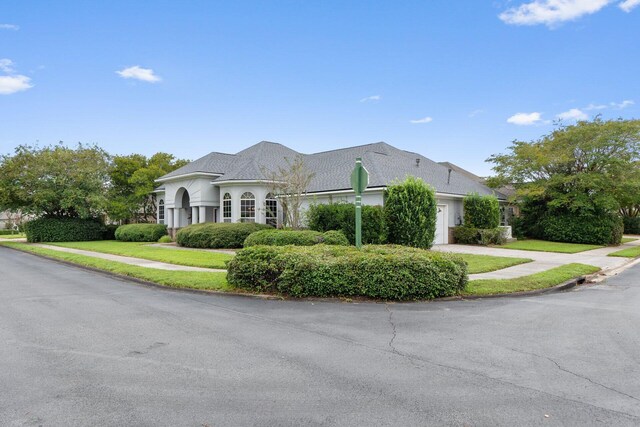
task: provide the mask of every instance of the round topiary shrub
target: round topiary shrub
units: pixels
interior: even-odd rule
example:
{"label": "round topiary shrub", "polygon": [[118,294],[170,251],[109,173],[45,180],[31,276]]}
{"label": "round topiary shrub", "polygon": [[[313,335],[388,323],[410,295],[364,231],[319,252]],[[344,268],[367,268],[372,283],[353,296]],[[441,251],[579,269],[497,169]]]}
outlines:
{"label": "round topiary shrub", "polygon": [[271,229],[258,231],[251,234],[244,240],[244,247],[260,245],[265,245],[282,246],[287,245],[310,246],[322,243],[333,245],[350,245],[343,233],[339,231],[330,231],[325,233],[309,230],[283,230]]}
{"label": "round topiary shrub", "polygon": [[164,236],[162,236],[158,241],[158,243],[172,243],[173,241],[170,236],[166,235]]}
{"label": "round topiary shrub", "polygon": [[259,292],[274,292],[296,297],[366,297],[393,300],[404,300],[427,299],[455,295],[463,291],[467,282],[467,266],[463,259],[455,255],[399,246],[364,246],[360,251],[352,246],[339,246],[317,245],[312,247],[296,246],[255,246],[243,249],[228,263],[227,281],[233,286]]}
{"label": "round topiary shrub", "polygon": [[24,227],[28,242],[34,243],[39,242],[60,242],[101,240],[105,231],[104,227],[98,220],[90,219],[68,218],[39,218],[26,223]]}
{"label": "round topiary shrub", "polygon": [[157,242],[162,236],[167,235],[167,226],[163,224],[130,224],[128,225],[122,225],[116,230],[115,235],[116,240],[131,242]]}
{"label": "round topiary shrub", "polygon": [[273,229],[269,225],[253,223],[203,223],[199,224],[194,224],[180,229],[176,235],[176,242],[181,246],[197,248],[220,248],[233,249],[242,248],[245,240],[250,234],[260,230]]}
{"label": "round topiary shrub", "polygon": [[403,182],[390,185],[385,193],[384,213],[388,232],[388,242],[403,245],[427,249],[433,245],[435,236],[437,208],[435,190],[419,178],[409,176]]}

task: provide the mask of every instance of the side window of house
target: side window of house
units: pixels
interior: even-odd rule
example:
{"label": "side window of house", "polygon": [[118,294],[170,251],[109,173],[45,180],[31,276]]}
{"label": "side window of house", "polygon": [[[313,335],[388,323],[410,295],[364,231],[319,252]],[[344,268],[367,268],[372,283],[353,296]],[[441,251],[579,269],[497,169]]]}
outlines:
{"label": "side window of house", "polygon": [[158,203],[158,220],[160,224],[164,224],[165,222],[165,204],[163,199],[160,199]]}
{"label": "side window of house", "polygon": [[231,222],[231,197],[229,193],[225,193],[223,197],[223,222]]}
{"label": "side window of house", "polygon": [[240,222],[255,222],[255,196],[250,192],[246,192],[242,194],[240,202]]}
{"label": "side window of house", "polygon": [[277,201],[274,196],[270,193],[268,193],[265,199],[265,223],[274,227],[277,227]]}

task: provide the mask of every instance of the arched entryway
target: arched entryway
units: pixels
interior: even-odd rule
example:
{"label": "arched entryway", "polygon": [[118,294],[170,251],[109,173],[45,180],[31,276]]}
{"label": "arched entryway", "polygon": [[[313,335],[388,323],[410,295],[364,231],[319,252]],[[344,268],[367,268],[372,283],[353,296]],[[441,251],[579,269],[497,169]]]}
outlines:
{"label": "arched entryway", "polygon": [[176,220],[176,224],[180,227],[184,227],[192,224],[192,211],[190,201],[190,196],[187,190],[183,186],[176,192],[175,203],[175,210],[174,215],[177,215]]}

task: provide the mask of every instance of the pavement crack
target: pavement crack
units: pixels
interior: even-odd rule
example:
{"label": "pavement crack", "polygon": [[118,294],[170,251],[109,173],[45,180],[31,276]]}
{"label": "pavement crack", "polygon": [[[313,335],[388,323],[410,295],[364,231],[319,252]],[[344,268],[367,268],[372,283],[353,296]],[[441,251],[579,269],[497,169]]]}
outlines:
{"label": "pavement crack", "polygon": [[394,344],[397,334],[397,329],[396,325],[393,320],[393,313],[389,307],[389,303],[385,303],[385,310],[389,313],[388,320],[388,321],[392,328],[392,336],[388,344],[392,352],[401,356],[405,357],[405,355],[400,353],[395,347]]}
{"label": "pavement crack", "polygon": [[613,392],[627,397],[636,401],[640,401],[640,399],[634,396],[621,391],[598,382],[593,380],[586,376],[572,371],[560,365],[557,361],[550,357],[541,355],[535,353],[523,351],[511,348],[511,350],[519,353],[529,355],[548,360],[552,363],[561,371],[585,380],[595,385],[606,389]]}

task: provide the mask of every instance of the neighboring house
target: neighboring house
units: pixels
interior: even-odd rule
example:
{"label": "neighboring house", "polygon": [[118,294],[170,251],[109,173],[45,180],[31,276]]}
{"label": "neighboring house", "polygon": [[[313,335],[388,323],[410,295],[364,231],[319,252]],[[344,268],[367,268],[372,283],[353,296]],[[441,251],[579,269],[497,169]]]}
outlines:
{"label": "neighboring house", "polygon": [[[511,224],[511,219],[515,216],[519,216],[520,212],[518,206],[512,203],[501,205],[501,225],[505,226]],[[457,172],[475,181],[484,185],[487,179],[478,176],[464,169],[459,166],[449,162],[439,162],[440,164]],[[511,185],[497,188],[496,192],[504,196],[508,199],[506,200],[513,199],[516,193],[515,188]]]}
{"label": "neighboring house", "polygon": [[269,191],[269,185],[266,181],[265,170],[276,170],[279,166],[287,168],[287,159],[292,160],[301,155],[306,167],[314,176],[307,190],[303,210],[313,203],[354,202],[355,196],[350,184],[350,176],[358,156],[369,172],[369,185],[362,197],[363,205],[382,205],[384,192],[388,184],[411,175],[419,177],[435,188],[438,205],[436,243],[448,243],[448,227],[461,224],[462,218],[462,199],[467,193],[496,194],[501,201],[506,202],[505,196],[453,169],[437,163],[419,154],[404,151],[382,142],[305,155],[280,144],[263,141],[235,154],[213,152],[178,169],[158,179],[159,187],[156,191],[158,203],[158,222],[167,224],[173,230],[198,222],[255,222],[279,225],[283,217],[278,201]]}
{"label": "neighboring house", "polygon": [[20,225],[28,218],[23,215],[19,212],[15,213],[8,211],[0,211],[0,230],[10,229],[14,229],[16,225]]}

